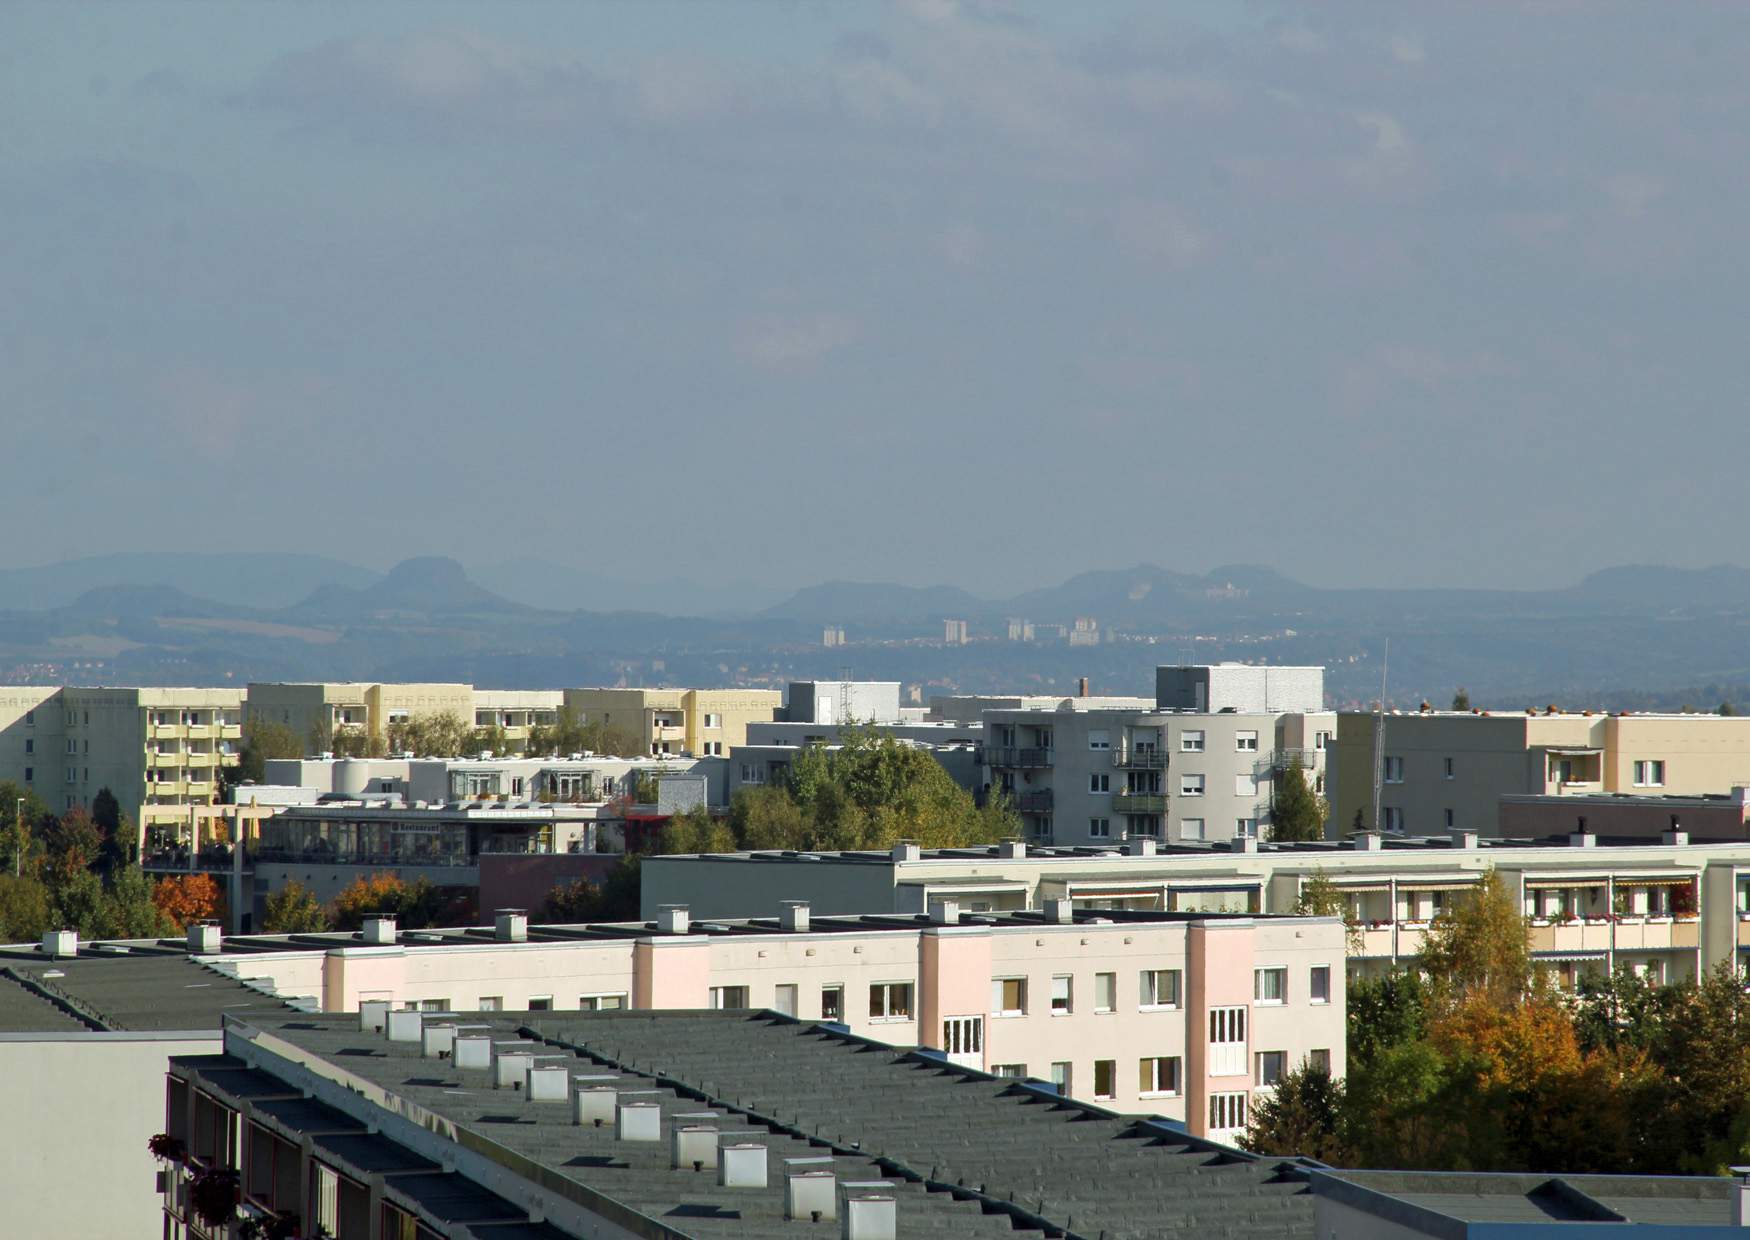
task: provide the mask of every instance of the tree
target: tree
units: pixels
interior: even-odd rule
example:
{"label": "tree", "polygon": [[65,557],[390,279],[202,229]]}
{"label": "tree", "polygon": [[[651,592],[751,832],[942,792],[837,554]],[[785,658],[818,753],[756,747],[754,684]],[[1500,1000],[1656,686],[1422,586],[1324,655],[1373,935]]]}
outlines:
{"label": "tree", "polygon": [[660,842],[663,852],[673,854],[719,853],[736,851],[736,842],[734,834],[726,820],[712,815],[705,807],[699,806],[672,817],[661,829]]}
{"label": "tree", "polygon": [[1722,701],[1717,710],[1717,714],[1721,716],[1736,716],[1738,713],[1733,703],[1728,700]]}
{"label": "tree", "polygon": [[1285,766],[1277,769],[1272,784],[1271,817],[1271,839],[1279,841],[1310,841],[1322,839],[1329,810],[1326,801],[1314,791],[1301,758],[1296,753]]}
{"label": "tree", "polygon": [[1269,1155],[1303,1155],[1337,1166],[1347,1162],[1347,1153],[1340,1134],[1344,1101],[1344,1083],[1333,1080],[1327,1070],[1304,1063],[1283,1076],[1270,1093],[1259,1096],[1251,1107],[1248,1128],[1239,1143],[1242,1149]]}
{"label": "tree", "polygon": [[48,890],[43,883],[32,877],[16,877],[6,874],[0,876],[0,942],[19,943],[39,940],[46,931],[53,928],[54,914]]}
{"label": "tree", "polygon": [[179,931],[194,922],[223,918],[225,911],[225,899],[217,882],[209,874],[186,874],[170,876],[159,880],[152,889],[152,901],[170,920]]}
{"label": "tree", "polygon": [[242,726],[242,738],[237,765],[221,767],[220,775],[227,801],[233,788],[244,783],[264,783],[266,779],[265,762],[270,759],[292,759],[304,757],[304,747],[289,726],[252,715]]}
{"label": "tree", "polygon": [[472,922],[474,914],[472,899],[467,894],[440,889],[423,877],[409,884],[390,870],[362,876],[341,892],[334,902],[332,918],[335,929],[354,930],[361,928],[367,916],[386,914],[395,916],[402,929],[415,929]]}
{"label": "tree", "polygon": [[90,813],[81,807],[75,807],[58,818],[50,819],[39,838],[44,857],[49,864],[66,868],[92,868],[98,860],[104,842],[102,833]]}
{"label": "tree", "polygon": [[507,756],[513,751],[506,730],[499,725],[475,727],[468,735],[463,752],[470,755],[485,753],[495,757]]}
{"label": "tree", "polygon": [[262,933],[277,934],[312,933],[324,931],[330,928],[329,918],[308,887],[295,880],[288,880],[283,887],[268,896],[261,928]]}
{"label": "tree", "polygon": [[33,789],[9,780],[0,782],[0,854],[4,862],[4,871],[17,874],[30,866],[33,853],[32,840],[35,832],[53,816]]}
{"label": "tree", "polygon": [[1460,686],[1453,696],[1450,709],[1454,711],[1464,712],[1472,710],[1470,695],[1465,687]]}
{"label": "tree", "polygon": [[454,711],[424,713],[389,724],[387,743],[389,751],[410,753],[417,757],[457,757],[463,754],[472,730],[469,724]]}
{"label": "tree", "polygon": [[1350,955],[1360,954],[1364,941],[1362,926],[1354,917],[1348,901],[1322,868],[1315,868],[1303,884],[1291,912],[1300,916],[1327,916],[1343,918],[1346,929],[1346,948]]}
{"label": "tree", "polygon": [[637,920],[639,913],[640,883],[640,861],[637,855],[627,855],[612,869],[600,884],[583,878],[554,889],[549,894],[539,914],[540,920],[559,924]]}
{"label": "tree", "polygon": [[647,752],[640,737],[627,729],[610,727],[599,722],[585,722],[573,709],[561,710],[553,724],[537,724],[531,728],[523,751],[528,756],[545,757],[587,752],[617,757],[635,757]]}
{"label": "tree", "polygon": [[1587,1053],[1628,1048],[1644,1050],[1661,1044],[1685,1003],[1685,987],[1660,985],[1649,977],[1636,974],[1626,966],[1621,966],[1608,975],[1587,972],[1580,977],[1571,1015],[1580,1047]]}
{"label": "tree", "polygon": [[1350,1074],[1363,1070],[1393,1047],[1422,1040],[1426,1034],[1429,1003],[1428,989],[1420,972],[1397,971],[1382,977],[1354,979],[1347,986],[1347,1040]]}
{"label": "tree", "polygon": [[1492,868],[1485,870],[1478,883],[1434,917],[1424,939],[1420,965],[1438,989],[1453,998],[1480,994],[1500,1006],[1517,1002],[1533,984],[1529,927],[1504,879]]}
{"label": "tree", "polygon": [[128,866],[116,871],[100,902],[97,937],[132,938],[160,938],[174,934],[178,928],[153,900],[153,884],[138,867]]}

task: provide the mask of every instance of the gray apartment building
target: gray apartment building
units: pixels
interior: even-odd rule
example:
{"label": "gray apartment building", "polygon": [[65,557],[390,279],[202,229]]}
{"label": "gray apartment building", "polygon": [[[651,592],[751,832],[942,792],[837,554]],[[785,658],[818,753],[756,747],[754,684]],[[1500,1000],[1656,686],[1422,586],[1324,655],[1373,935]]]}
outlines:
{"label": "gray apartment building", "polygon": [[1087,708],[1079,698],[1063,698],[1053,710],[991,710],[985,712],[985,765],[990,792],[1011,796],[1030,841],[1066,845],[1095,844],[1126,838],[1192,842],[1267,837],[1273,782],[1297,757],[1317,791],[1323,791],[1326,752],[1333,744],[1337,716],[1323,709],[1323,668],[1222,664],[1158,668],[1155,710]]}

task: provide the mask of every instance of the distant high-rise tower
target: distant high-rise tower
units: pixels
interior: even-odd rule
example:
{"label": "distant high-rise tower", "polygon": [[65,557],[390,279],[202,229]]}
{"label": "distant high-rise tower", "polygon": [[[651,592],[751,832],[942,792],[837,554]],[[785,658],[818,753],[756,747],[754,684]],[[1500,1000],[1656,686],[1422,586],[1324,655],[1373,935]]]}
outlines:
{"label": "distant high-rise tower", "polygon": [[1100,637],[1097,619],[1090,617],[1077,617],[1068,638],[1070,646],[1091,646],[1099,644]]}
{"label": "distant high-rise tower", "polygon": [[1032,642],[1035,638],[1034,624],[1029,620],[1012,618],[1007,621],[1007,639],[1012,642]]}
{"label": "distant high-rise tower", "polygon": [[828,626],[824,628],[822,641],[825,648],[837,648],[846,644],[845,632],[842,626]]}
{"label": "distant high-rise tower", "polygon": [[963,645],[968,643],[968,622],[960,619],[947,619],[945,623],[945,643],[949,645]]}

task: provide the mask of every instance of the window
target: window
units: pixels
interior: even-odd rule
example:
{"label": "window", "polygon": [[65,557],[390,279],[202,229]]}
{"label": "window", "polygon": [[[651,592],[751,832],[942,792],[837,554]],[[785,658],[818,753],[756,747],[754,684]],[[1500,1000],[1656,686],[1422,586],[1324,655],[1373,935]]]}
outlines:
{"label": "window", "polygon": [[1144,815],[1128,814],[1126,818],[1126,829],[1132,837],[1159,837],[1161,830],[1160,818],[1156,815]]}
{"label": "window", "polygon": [[1144,1008],[1168,1008],[1177,1007],[1180,1001],[1180,971],[1176,969],[1143,970],[1140,975],[1139,1005]]}
{"label": "window", "polygon": [[1255,774],[1248,772],[1244,772],[1234,775],[1234,795],[1244,797],[1255,797],[1258,792],[1258,782]]}
{"label": "window", "polygon": [[1111,746],[1110,733],[1106,730],[1091,730],[1088,735],[1089,750],[1109,750]]}
{"label": "window", "polygon": [[1181,819],[1181,829],[1180,836],[1182,840],[1193,841],[1201,841],[1205,839],[1205,827],[1204,820],[1200,818]]}
{"label": "window", "polygon": [[34,753],[34,739],[28,737],[24,743],[24,751],[27,755]]}
{"label": "window", "polygon": [[1383,760],[1383,780],[1387,783],[1402,783],[1404,779],[1403,757],[1399,756],[1385,756]]}
{"label": "window", "polygon": [[1443,812],[1444,816],[1444,826],[1449,829],[1454,827],[1455,823],[1455,817],[1454,810],[1450,808],[1446,808]]}
{"label": "window", "polygon": [[1309,1050],[1307,1058],[1307,1067],[1313,1071],[1329,1075],[1331,1069],[1330,1050],[1326,1048]]}
{"label": "window", "polygon": [[1094,978],[1094,1012],[1114,1012],[1118,1010],[1118,975],[1114,973],[1095,973]]}
{"label": "window", "polygon": [[1201,774],[1182,774],[1180,778],[1180,795],[1186,797],[1199,797],[1205,794],[1205,777]]}
{"label": "window", "polygon": [[950,1056],[983,1057],[983,1017],[953,1017],[944,1020],[940,1049]]}
{"label": "window", "polygon": [[1444,758],[1443,763],[1443,777],[1448,780],[1455,779],[1454,759],[1449,756]]}
{"label": "window", "polygon": [[1175,1096],[1181,1091],[1181,1060],[1179,1056],[1142,1058],[1139,1062],[1139,1093],[1144,1096]]}
{"label": "window", "polygon": [[1093,838],[1110,838],[1110,819],[1105,817],[1096,817],[1089,820],[1089,835]]}
{"label": "window", "polygon": [[25,715],[25,723],[27,727],[34,726],[34,710],[30,711],[27,711]]}
{"label": "window", "polygon": [[875,983],[869,987],[869,1015],[871,1020],[910,1020],[912,1003],[912,983]]}
{"label": "window", "polygon": [[29,783],[34,782],[34,767],[24,767],[24,782]]}
{"label": "window", "polygon": [[716,1010],[744,1009],[749,1006],[747,986],[720,986],[709,988],[709,1007]]}
{"label": "window", "polygon": [[841,985],[828,985],[821,988],[821,1020],[841,1024],[843,1020],[843,989]]}
{"label": "window", "polygon": [[1245,1053],[1246,1043],[1247,1008],[1242,1007],[1220,1007],[1209,1010],[1209,1039],[1208,1074],[1214,1076],[1242,1076],[1247,1074],[1248,1066]]}
{"label": "window", "polygon": [[1209,1121],[1208,1128],[1211,1132],[1243,1129],[1246,1125],[1246,1110],[1247,1098],[1244,1093],[1216,1093],[1209,1096]]}
{"label": "window", "polygon": [[1051,980],[1051,1010],[1054,1015],[1070,1013],[1073,1009],[1073,977],[1066,975],[1056,975]]}
{"label": "window", "polygon": [[1309,973],[1309,1003],[1324,1004],[1330,1002],[1330,966],[1313,966]]}
{"label": "window", "polygon": [[504,1008],[502,996],[483,996],[478,1001],[476,1009],[483,1012],[490,1011],[500,1011]]}
{"label": "window", "polygon": [[1094,1065],[1094,1096],[1096,1100],[1110,1100],[1116,1097],[1116,1060],[1095,1060]]}
{"label": "window", "polygon": [[703,717],[703,722],[702,726],[707,729],[717,729],[722,727],[722,715],[719,713],[706,713]]}
{"label": "window", "polygon": [[1322,751],[1328,748],[1331,735],[1330,731],[1316,731],[1314,738],[1314,747],[1315,751]]}
{"label": "window", "polygon": [[1393,832],[1404,832],[1404,810],[1400,807],[1387,806],[1382,808],[1383,826],[1385,830]]}
{"label": "window", "polygon": [[1061,1061],[1050,1064],[1050,1081],[1058,1090],[1060,1094],[1067,1095],[1071,1093],[1072,1085],[1072,1064],[1067,1061]]}
{"label": "window", "polygon": [[1236,836],[1243,838],[1258,838],[1259,819],[1255,817],[1236,818]]}
{"label": "window", "polygon": [[1283,1004],[1286,998],[1286,969],[1281,967],[1254,969],[1254,1001],[1261,1004]]}
{"label": "window", "polygon": [[444,1012],[449,1010],[448,999],[428,999],[420,1002],[419,1009],[424,1012]]}
{"label": "window", "polygon": [[586,995],[579,997],[579,1011],[598,1011],[621,1010],[626,1007],[626,995],[622,993]]}
{"label": "window", "polygon": [[992,980],[992,1010],[994,1014],[1004,1016],[1024,1015],[1026,1010],[1026,991],[1027,987],[1025,978],[1000,978]]}
{"label": "window", "polygon": [[1665,782],[1665,764],[1663,760],[1638,760],[1633,763],[1633,783],[1637,786],[1663,786]]}
{"label": "window", "polygon": [[1200,753],[1204,751],[1204,732],[1200,730],[1187,730],[1180,733],[1180,746],[1182,752],[1191,753]]}
{"label": "window", "polygon": [[798,987],[794,984],[779,984],[775,986],[773,1008],[777,1012],[786,1016],[794,1017],[798,1015],[797,1007],[798,1003]]}
{"label": "window", "polygon": [[1095,794],[1110,793],[1110,773],[1091,773],[1089,777],[1089,792]]}
{"label": "window", "polygon": [[552,996],[543,996],[530,997],[528,1011],[552,1011]]}
{"label": "window", "polygon": [[1267,1051],[1256,1054],[1256,1084],[1261,1087],[1270,1087],[1276,1085],[1284,1075],[1286,1055],[1284,1051]]}
{"label": "window", "polygon": [[724,750],[722,741],[706,741],[702,743],[703,756],[723,756]]}
{"label": "window", "polygon": [[1025,1079],[1027,1075],[1027,1065],[1022,1063],[992,1065],[991,1070],[992,1075],[1001,1078],[1018,1080]]}
{"label": "window", "polygon": [[1253,730],[1236,732],[1236,752],[1258,752],[1258,731]]}

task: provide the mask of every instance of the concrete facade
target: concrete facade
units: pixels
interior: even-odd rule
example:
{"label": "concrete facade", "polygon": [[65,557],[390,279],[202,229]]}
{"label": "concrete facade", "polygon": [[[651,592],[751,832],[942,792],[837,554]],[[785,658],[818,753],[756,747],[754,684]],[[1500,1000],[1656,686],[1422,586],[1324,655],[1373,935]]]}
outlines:
{"label": "concrete facade", "polygon": [[900,682],[842,681],[805,681],[789,683],[786,689],[784,718],[793,723],[839,724],[848,723],[897,723],[900,719]]}
{"label": "concrete facade", "polygon": [[597,722],[632,732],[647,753],[725,757],[745,741],[747,723],[775,719],[783,706],[783,694],[776,690],[718,689],[578,688],[564,690],[564,707],[585,722]]}
{"label": "concrete facade", "polygon": [[1319,713],[1325,710],[1323,677],[1324,669],[1318,666],[1278,666],[1226,663],[1210,665],[1166,665],[1156,668],[1156,708],[1198,712],[1231,710],[1249,713]]}

